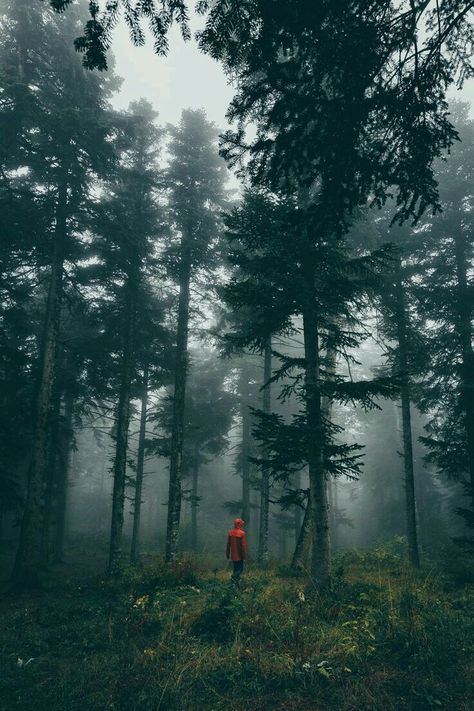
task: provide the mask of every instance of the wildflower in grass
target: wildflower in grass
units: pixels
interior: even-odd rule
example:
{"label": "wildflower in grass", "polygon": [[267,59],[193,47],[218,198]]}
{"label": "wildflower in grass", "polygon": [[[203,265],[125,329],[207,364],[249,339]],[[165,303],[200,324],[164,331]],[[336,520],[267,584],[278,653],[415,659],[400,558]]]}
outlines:
{"label": "wildflower in grass", "polygon": [[28,665],[29,664],[34,660],[34,658],[30,658],[26,661],[25,661],[19,657],[17,659],[17,666],[20,668],[22,668]]}
{"label": "wildflower in grass", "polygon": [[142,609],[145,607],[149,600],[149,596],[147,594],[136,599],[133,605],[133,607],[138,609]]}

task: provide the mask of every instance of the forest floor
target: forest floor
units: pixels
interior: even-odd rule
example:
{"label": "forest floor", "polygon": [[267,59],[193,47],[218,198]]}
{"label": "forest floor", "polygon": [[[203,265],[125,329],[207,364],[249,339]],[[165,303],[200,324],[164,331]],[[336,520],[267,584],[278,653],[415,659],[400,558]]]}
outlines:
{"label": "forest floor", "polygon": [[239,592],[229,582],[229,571],[206,572],[203,560],[197,567],[186,560],[167,570],[152,561],[140,569],[127,569],[119,580],[71,575],[66,579],[53,575],[42,593],[2,598],[0,711],[222,711],[286,711],[444,709],[463,711],[473,709],[474,588],[432,567],[413,574],[396,555],[380,549],[369,552],[347,552],[337,556],[335,582],[332,591],[319,596],[303,578],[293,577],[283,569],[253,570],[249,567]]}

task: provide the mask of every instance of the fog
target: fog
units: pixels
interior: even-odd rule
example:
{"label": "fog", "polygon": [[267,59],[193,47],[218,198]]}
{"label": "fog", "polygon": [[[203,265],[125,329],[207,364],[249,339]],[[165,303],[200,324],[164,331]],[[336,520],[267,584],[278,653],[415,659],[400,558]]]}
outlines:
{"label": "fog", "polygon": [[[441,99],[432,121],[446,122],[428,157],[413,155],[439,183],[439,201],[428,179],[419,188],[402,185],[396,199],[396,170],[382,184],[354,169],[353,180],[363,185],[356,197],[323,190],[325,174],[308,179],[308,165],[324,165],[327,139],[298,142],[312,121],[281,151],[282,159],[261,155],[277,136],[278,110],[269,109],[279,90],[240,112],[235,98],[233,125],[225,118],[231,102],[245,87],[246,75],[229,58],[217,62],[219,37],[211,38],[206,54],[194,38],[185,43],[177,24],[169,29],[167,56],[156,56],[151,30],[145,29],[143,46],[134,46],[123,19],[112,31],[107,71],[84,69],[72,43],[87,13],[84,4],[49,18],[57,38],[66,39],[62,58],[46,31],[35,36],[31,27],[46,16],[3,2],[5,75],[11,89],[15,51],[26,52],[18,71],[27,78],[28,110],[18,123],[6,103],[4,180],[6,239],[3,270],[13,287],[4,286],[4,379],[12,384],[4,402],[6,503],[2,510],[5,569],[10,574],[18,549],[25,502],[39,495],[32,521],[45,517],[43,547],[56,542],[55,560],[91,563],[99,569],[128,557],[131,544],[141,557],[203,553],[222,567],[227,532],[237,514],[245,519],[251,560],[291,562],[314,483],[311,468],[320,457],[331,550],[391,545],[404,551],[416,532],[422,555],[434,555],[455,536],[463,536],[465,521],[453,512],[464,506],[468,451],[460,423],[465,415],[466,363],[472,346],[472,311],[452,303],[441,282],[462,291],[472,279],[472,243],[459,246],[470,219],[474,80],[449,83],[450,114],[445,115]],[[314,354],[309,354],[305,264],[313,264],[315,276]],[[312,211],[327,233],[302,246],[301,214],[308,213],[307,230],[313,230]],[[46,65],[32,58],[44,47],[59,57],[56,78],[45,78]],[[392,270],[397,258],[378,254],[397,245],[402,276]],[[205,18],[191,12],[191,33],[207,27]],[[239,120],[246,131],[238,138],[223,134]],[[291,134],[301,115],[297,109],[281,131]],[[52,104],[35,115],[35,101],[44,94]],[[310,417],[309,391],[316,386],[318,404]],[[317,441],[320,453],[301,454],[301,448]],[[261,508],[266,499],[269,506],[268,531]],[[275,65],[283,67],[291,55],[281,55]],[[312,356],[318,364],[312,376],[308,369]],[[333,118],[319,128],[330,133]],[[456,450],[448,462],[449,438]],[[294,168],[292,151],[302,149]],[[410,176],[413,186],[426,175]]]}

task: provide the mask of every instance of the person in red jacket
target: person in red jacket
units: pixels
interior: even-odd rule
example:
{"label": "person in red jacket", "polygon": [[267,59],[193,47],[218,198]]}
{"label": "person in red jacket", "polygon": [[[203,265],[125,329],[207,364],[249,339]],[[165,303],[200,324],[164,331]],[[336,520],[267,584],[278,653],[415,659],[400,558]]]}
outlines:
{"label": "person in red jacket", "polygon": [[240,518],[236,518],[234,522],[234,528],[228,532],[226,551],[226,559],[231,559],[233,566],[233,573],[231,579],[234,583],[238,583],[247,557],[247,546],[246,535],[243,528],[245,522]]}

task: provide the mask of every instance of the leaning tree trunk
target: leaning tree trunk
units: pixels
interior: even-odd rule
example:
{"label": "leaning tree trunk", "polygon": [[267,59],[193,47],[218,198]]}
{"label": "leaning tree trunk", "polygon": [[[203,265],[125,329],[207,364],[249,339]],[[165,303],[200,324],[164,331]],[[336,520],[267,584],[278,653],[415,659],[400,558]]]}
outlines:
{"label": "leaning tree trunk", "polygon": [[241,372],[241,381],[240,385],[241,405],[242,435],[241,467],[242,471],[242,518],[248,526],[250,522],[250,460],[249,462],[251,432],[250,421],[249,398],[249,385],[247,368],[243,365]]}
{"label": "leaning tree trunk", "polygon": [[181,244],[181,256],[179,286],[179,294],[174,385],[169,482],[168,507],[165,558],[166,562],[170,562],[176,557],[179,529],[182,496],[181,487],[182,461],[184,433],[184,416],[188,353],[189,312],[190,296],[191,264],[191,235],[183,232]]}
{"label": "leaning tree trunk", "polygon": [[148,395],[148,365],[145,365],[143,375],[139,434],[136,475],[134,503],[132,540],[130,557],[132,564],[137,561],[139,553],[139,543],[141,512],[144,469],[146,429],[147,421]]}
{"label": "leaning tree trunk", "polygon": [[321,589],[328,587],[331,581],[331,567],[326,477],[324,462],[324,435],[321,406],[319,336],[313,271],[309,263],[305,277],[306,297],[303,313],[303,321],[305,360],[305,397],[307,428],[307,454],[309,472],[312,527],[312,547],[311,574],[314,584]]}
{"label": "leaning tree trunk", "polygon": [[473,303],[471,289],[468,280],[468,266],[466,238],[464,233],[461,229],[455,233],[455,252],[456,262],[458,297],[457,305],[458,317],[457,325],[461,348],[461,404],[464,417],[464,424],[466,435],[466,446],[468,459],[470,490],[473,510],[474,510],[474,351],[472,345],[472,331]]}
{"label": "leaning tree trunk", "polygon": [[63,430],[60,438],[59,461],[55,507],[55,515],[53,545],[53,550],[54,562],[63,562],[63,556],[66,516],[68,483],[72,457],[72,451],[74,444],[73,417],[74,411],[74,397],[71,392],[67,392],[65,396]]}
{"label": "leaning tree trunk", "polygon": [[397,262],[395,290],[396,302],[396,313],[398,348],[398,357],[401,381],[401,398],[402,420],[404,464],[408,551],[410,563],[415,567],[419,567],[420,563],[417,535],[416,508],[413,455],[411,415],[410,408],[410,382],[408,372],[407,323],[407,315],[403,287],[401,257]]}
{"label": "leaning tree trunk", "polygon": [[39,582],[39,573],[41,562],[41,537],[43,514],[42,510],[44,489],[49,456],[49,426],[56,366],[63,284],[63,274],[64,254],[67,231],[67,211],[68,171],[65,167],[58,188],[54,235],[54,245],[42,343],[40,374],[38,383],[34,416],[34,434],[31,465],[29,471],[27,492],[21,528],[19,545],[12,576],[12,583],[17,587],[37,586]]}
{"label": "leaning tree trunk", "polygon": [[312,523],[311,500],[308,493],[308,499],[302,524],[301,525],[292,560],[291,566],[295,571],[299,570],[308,571],[308,564],[311,550],[312,530]]}
{"label": "leaning tree trunk", "polygon": [[128,443],[128,435],[130,416],[131,387],[134,362],[134,344],[136,315],[137,279],[136,268],[128,277],[126,288],[126,296],[120,388],[116,416],[116,440],[113,473],[113,487],[111,525],[108,570],[109,576],[118,570],[122,562],[122,547],[125,489]]}
{"label": "leaning tree trunk", "polygon": [[[260,524],[259,529],[258,562],[261,564],[267,564],[269,555],[268,544],[269,514],[270,478],[270,471],[266,464],[262,470],[262,474],[260,496]],[[266,341],[264,353],[263,404],[263,412],[268,416],[271,411],[271,386],[270,381],[272,373],[272,341],[270,336]],[[264,451],[264,457],[268,456],[269,451]]]}
{"label": "leaning tree trunk", "polygon": [[199,472],[200,465],[199,454],[199,448],[197,445],[194,450],[194,457],[192,472],[191,512],[191,548],[194,552],[198,550],[198,536],[197,513],[199,499],[198,496]]}

